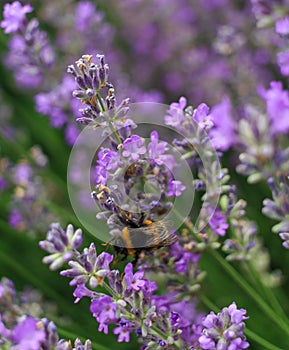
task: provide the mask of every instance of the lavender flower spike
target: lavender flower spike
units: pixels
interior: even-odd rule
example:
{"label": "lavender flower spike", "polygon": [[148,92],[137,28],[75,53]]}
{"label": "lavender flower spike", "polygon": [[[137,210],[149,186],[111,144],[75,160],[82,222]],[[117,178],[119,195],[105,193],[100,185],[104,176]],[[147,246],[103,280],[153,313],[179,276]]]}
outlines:
{"label": "lavender flower spike", "polygon": [[69,260],[69,265],[72,269],[61,271],[61,275],[64,276],[73,278],[69,285],[73,285],[71,286],[82,284],[89,283],[90,288],[95,288],[99,285],[102,285],[103,279],[107,276],[110,271],[109,265],[113,259],[113,255],[103,252],[98,256],[93,242],[89,248],[85,248],[82,254],[78,257],[78,261]]}
{"label": "lavender flower spike", "polygon": [[228,307],[223,308],[221,312],[216,315],[214,312],[210,312],[210,314],[205,317],[202,323],[204,327],[202,334],[199,339],[200,347],[205,350],[216,349],[228,350],[230,349],[239,350],[248,348],[249,344],[246,339],[243,333],[245,326],[244,320],[249,318],[245,316],[246,310],[242,309],[238,310],[235,301]]}
{"label": "lavender flower spike", "polygon": [[73,226],[69,224],[65,232],[62,228],[59,223],[54,223],[50,225],[50,229],[47,234],[46,240],[39,242],[39,246],[46,251],[51,254],[43,258],[43,263],[50,265],[50,270],[55,270],[59,268],[66,262],[70,260],[74,255],[76,250],[81,246],[82,242],[82,233],[81,229],[74,230]]}

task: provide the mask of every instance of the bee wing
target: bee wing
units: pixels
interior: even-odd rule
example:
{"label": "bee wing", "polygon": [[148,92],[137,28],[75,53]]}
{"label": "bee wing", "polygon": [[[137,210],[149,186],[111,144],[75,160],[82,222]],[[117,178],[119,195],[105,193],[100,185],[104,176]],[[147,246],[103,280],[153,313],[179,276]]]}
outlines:
{"label": "bee wing", "polygon": [[161,220],[160,221],[153,223],[149,225],[138,228],[133,228],[129,229],[131,247],[127,248],[157,248],[171,245],[177,241],[177,236],[168,229],[166,223]]}

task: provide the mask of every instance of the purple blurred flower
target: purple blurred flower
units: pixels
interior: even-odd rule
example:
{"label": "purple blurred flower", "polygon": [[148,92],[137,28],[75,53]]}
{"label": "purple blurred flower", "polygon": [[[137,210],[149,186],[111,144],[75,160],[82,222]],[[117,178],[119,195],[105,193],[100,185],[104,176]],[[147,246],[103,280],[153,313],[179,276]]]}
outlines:
{"label": "purple blurred flower", "polygon": [[193,270],[192,266],[198,266],[198,262],[200,258],[201,255],[187,251],[178,242],[170,246],[170,255],[174,260],[175,271],[178,273],[182,273],[182,274],[189,270]]}
{"label": "purple blurred flower", "polygon": [[171,104],[169,110],[166,112],[168,113],[164,118],[166,126],[167,125],[178,128],[177,127],[185,120],[184,114],[184,110],[187,104],[187,101],[185,97],[180,97],[179,101]]}
{"label": "purple blurred flower", "polygon": [[211,116],[214,126],[209,131],[209,135],[211,136],[214,147],[219,150],[224,151],[228,150],[231,146],[235,145],[237,141],[235,129],[236,127],[231,115],[231,104],[229,99],[226,95],[219,104],[214,106],[211,110]]}
{"label": "purple blurred flower", "polygon": [[185,252],[181,258],[175,264],[175,269],[177,273],[183,273],[187,271],[189,267],[190,262],[195,260],[195,255],[189,252]]}
{"label": "purple blurred flower", "polygon": [[[16,81],[19,86],[31,89],[34,89],[39,87],[43,80],[41,79],[43,78],[39,68],[32,65],[25,65],[23,66],[14,68],[15,72],[14,76]],[[13,67],[9,67],[12,68],[13,70]]]}
{"label": "purple blurred flower", "polygon": [[249,343],[247,342],[243,332],[245,325],[243,321],[249,317],[245,317],[246,310],[242,309],[238,310],[235,301],[228,307],[223,308],[221,312],[216,315],[214,312],[210,312],[210,314],[205,317],[202,324],[205,328],[203,330],[203,334],[200,336],[199,341],[201,349],[211,350],[212,349],[219,349],[228,350],[232,349],[237,350],[245,349],[249,347]]}
{"label": "purple blurred flower", "polygon": [[109,175],[108,171],[110,170],[114,171],[121,166],[121,162],[120,157],[117,152],[111,150],[106,148],[101,148],[98,154],[98,156],[97,165],[95,169],[96,175],[96,183],[105,185],[107,181],[107,179]]}
{"label": "purple blurred flower", "polygon": [[289,222],[288,218],[289,210],[289,180],[288,176],[286,177],[280,176],[280,178],[268,178],[268,184],[272,193],[272,199],[264,198],[263,204],[262,213],[273,220],[277,220],[279,222],[273,226],[272,230],[274,233],[278,233],[280,237],[284,242],[282,242],[283,247],[289,250]]}
{"label": "purple blurred flower", "polygon": [[51,93],[41,93],[37,95],[36,95],[35,99],[36,103],[36,108],[38,112],[45,115],[49,115],[50,119],[51,125],[56,128],[60,128],[66,123],[67,119],[68,119],[66,114],[62,111],[62,109],[58,107],[53,105],[54,103],[53,98],[55,95],[55,100],[58,104],[61,101],[58,96],[56,97],[53,90],[53,92]]}
{"label": "purple blurred flower", "polygon": [[3,20],[0,24],[6,34],[15,32],[19,30],[23,30],[25,26],[26,14],[32,12],[33,8],[28,4],[22,6],[20,2],[16,1],[11,4],[8,3],[4,5]]}
{"label": "purple blurred flower", "polygon": [[[159,136],[157,131],[153,131],[150,135],[151,142],[148,145],[148,151],[151,158],[155,160],[160,156],[163,155],[168,148],[167,147],[167,142],[161,141],[160,143],[159,140]],[[156,163],[160,165],[161,164],[163,164],[162,160],[159,164],[156,160]]]}
{"label": "purple blurred flower", "polygon": [[287,90],[283,90],[281,82],[274,81],[270,83],[270,89],[263,91],[261,91],[261,95],[265,101],[267,107],[267,111],[271,125],[271,131],[273,135],[283,134],[289,132],[289,94]]}
{"label": "purple blurred flower", "polygon": [[[36,108],[39,113],[49,116],[51,125],[54,127],[59,128],[63,126],[68,120],[68,116],[72,107],[71,97],[72,91],[76,88],[76,84],[73,78],[69,76],[64,76],[62,82],[49,92],[40,93],[35,96]],[[78,107],[80,107],[81,103],[78,103]]]}
{"label": "purple blurred flower", "polygon": [[284,76],[288,76],[289,74],[289,50],[286,50],[286,51],[278,53],[277,56],[277,62],[281,71],[281,72]]}
{"label": "purple blurred flower", "polygon": [[81,32],[83,32],[88,29],[90,29],[92,25],[96,26],[98,23],[100,24],[104,17],[102,13],[100,12],[96,12],[96,8],[95,4],[90,1],[80,1],[80,2],[76,4],[75,11],[75,29]]}
{"label": "purple blurred flower", "polygon": [[289,17],[287,16],[284,18],[280,19],[276,21],[275,28],[276,32],[281,35],[288,35],[289,33]]}
{"label": "purple blurred flower", "polygon": [[12,227],[21,231],[22,226],[24,223],[23,217],[20,211],[16,209],[13,209],[10,214],[9,217],[9,223]]}
{"label": "purple blurred flower", "polygon": [[176,163],[174,158],[173,155],[169,154],[164,154],[168,149],[167,144],[168,146],[167,142],[163,141],[159,141],[159,136],[157,131],[153,131],[150,135],[151,142],[149,143],[147,147],[150,158],[152,160],[158,165],[164,165],[169,169],[171,169],[176,166]]}
{"label": "purple blurred flower", "polygon": [[132,136],[126,139],[123,144],[123,153],[122,151],[123,156],[127,158],[129,157],[129,160],[133,162],[139,160],[140,156],[146,153],[146,148],[144,145],[143,140],[140,136],[136,135],[132,135]]}
{"label": "purple blurred flower", "polygon": [[76,140],[79,135],[80,132],[78,128],[75,124],[69,124],[66,126],[65,133],[65,138],[68,144],[73,146]]}
{"label": "purple blurred flower", "polygon": [[43,329],[38,328],[37,323],[35,319],[31,317],[27,317],[22,323],[16,325],[13,331],[12,340],[13,345],[13,349],[22,350],[39,350],[40,348],[41,342],[45,340],[45,333]]}
{"label": "purple blurred flower", "polygon": [[193,119],[194,120],[196,121],[201,129],[205,129],[206,128],[210,129],[214,124],[211,116],[209,113],[209,107],[204,103],[202,103],[194,110]]}
{"label": "purple blurred flower", "polygon": [[272,11],[272,7],[273,3],[271,0],[251,0],[252,8],[253,12],[255,15],[257,19],[259,19],[263,17],[265,15],[270,15]]}
{"label": "purple blurred flower", "polygon": [[11,38],[9,42],[9,50],[5,58],[5,64],[13,71],[16,82],[22,87],[33,88],[37,88],[44,81],[44,77],[48,72],[48,70],[54,62],[55,56],[54,52],[51,46],[49,45],[47,33],[39,29],[39,23],[37,19],[33,18],[29,22],[23,21],[23,31],[15,33]]}
{"label": "purple blurred flower", "polygon": [[8,339],[11,337],[11,331],[5,327],[4,323],[2,321],[2,316],[0,313],[0,336],[2,336]]}
{"label": "purple blurred flower", "polygon": [[211,228],[214,233],[220,236],[225,236],[227,228],[229,227],[229,225],[226,221],[226,215],[222,214],[220,209],[218,207],[209,221],[209,224]]}
{"label": "purple blurred flower", "polygon": [[30,166],[25,162],[23,162],[16,165],[15,170],[14,177],[13,175],[13,180],[16,185],[27,185],[32,174],[32,170]]}
{"label": "purple blurred flower", "polygon": [[182,193],[186,188],[180,181],[176,180],[171,180],[168,185],[168,196],[175,196],[177,197],[181,195]]}

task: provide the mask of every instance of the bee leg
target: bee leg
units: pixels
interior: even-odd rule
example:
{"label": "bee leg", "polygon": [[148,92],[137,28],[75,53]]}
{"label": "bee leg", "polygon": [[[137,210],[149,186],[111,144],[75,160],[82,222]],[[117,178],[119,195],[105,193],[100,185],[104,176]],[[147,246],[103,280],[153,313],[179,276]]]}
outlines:
{"label": "bee leg", "polygon": [[118,262],[122,262],[126,260],[129,254],[128,255],[128,250],[126,248],[122,247],[114,246],[114,250],[116,251],[117,255],[122,255],[122,257],[118,259]]}
{"label": "bee leg", "polygon": [[129,255],[129,253],[127,249],[123,249],[123,253],[122,251],[123,256],[122,261],[128,260],[127,259],[127,258]]}
{"label": "bee leg", "polygon": [[142,251],[141,249],[136,249],[135,252],[134,258],[132,262],[133,266],[134,267],[135,267],[139,259],[140,255]]}

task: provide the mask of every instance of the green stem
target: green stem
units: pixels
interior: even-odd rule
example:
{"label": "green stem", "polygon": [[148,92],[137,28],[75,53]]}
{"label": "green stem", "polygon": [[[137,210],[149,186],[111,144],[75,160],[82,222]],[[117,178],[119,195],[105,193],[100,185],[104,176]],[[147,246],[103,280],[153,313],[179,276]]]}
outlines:
{"label": "green stem", "polygon": [[212,255],[219,263],[223,268],[241,287],[259,306],[263,310],[265,314],[277,324],[289,335],[289,329],[288,324],[275,313],[268,305],[265,301],[260,298],[260,297],[255,291],[247,282],[224,258],[220,256],[218,252],[211,250]]}
{"label": "green stem", "polygon": [[190,158],[194,155],[195,151],[192,151],[188,152],[182,155],[181,158],[183,160]]}
{"label": "green stem", "polygon": [[[52,300],[56,300],[61,302],[62,307],[65,307],[66,305],[60,294],[57,293],[51,288],[47,285],[43,283],[42,282],[39,278],[23,267],[23,265],[18,263],[15,259],[12,259],[10,255],[8,255],[2,250],[0,250],[0,261],[4,264],[8,266],[16,272],[19,276],[30,284],[39,289],[48,297]],[[71,314],[71,308],[69,307],[70,308],[65,308],[67,313],[67,314]]]}
{"label": "green stem", "polygon": [[[109,120],[109,127],[112,133],[115,137],[119,145],[123,143],[122,142],[119,135],[117,131],[113,126],[111,122]],[[97,99],[100,105],[103,112],[106,112],[105,106],[103,104],[102,99],[100,95],[101,94],[97,94]]]}
{"label": "green stem", "polygon": [[199,297],[203,304],[209,308],[207,309],[214,311],[216,313],[220,312],[219,311],[219,308],[207,297],[205,295],[199,294]]}
{"label": "green stem", "polygon": [[103,112],[105,112],[106,111],[102,101],[102,99],[100,95],[101,94],[97,94],[97,99],[100,105]]}
{"label": "green stem", "polygon": [[285,322],[288,322],[288,319],[276,296],[271,289],[271,288],[264,286],[264,285],[261,280],[259,275],[250,261],[245,262],[245,263],[248,268],[248,269],[256,284],[263,292],[267,300],[271,305],[274,310],[279,313],[280,317],[282,317]]}
{"label": "green stem", "polygon": [[44,207],[50,211],[54,212],[55,214],[59,215],[60,218],[64,218],[63,217],[76,227],[80,226],[80,224],[78,220],[76,218],[69,210],[54,203],[50,201],[44,201],[40,203],[44,206]]}
{"label": "green stem", "polygon": [[247,328],[245,328],[244,332],[246,336],[262,346],[262,349],[275,350],[283,350],[283,349],[277,346],[276,346],[258,335],[252,331]]}
{"label": "green stem", "polygon": [[109,292],[114,299],[118,300],[120,299],[119,297],[107,283],[103,281],[103,282],[102,286]]}
{"label": "green stem", "polygon": [[116,129],[115,130],[111,122],[109,122],[109,127],[111,131],[115,137],[118,143],[118,145],[122,144],[122,142],[118,133]]}

